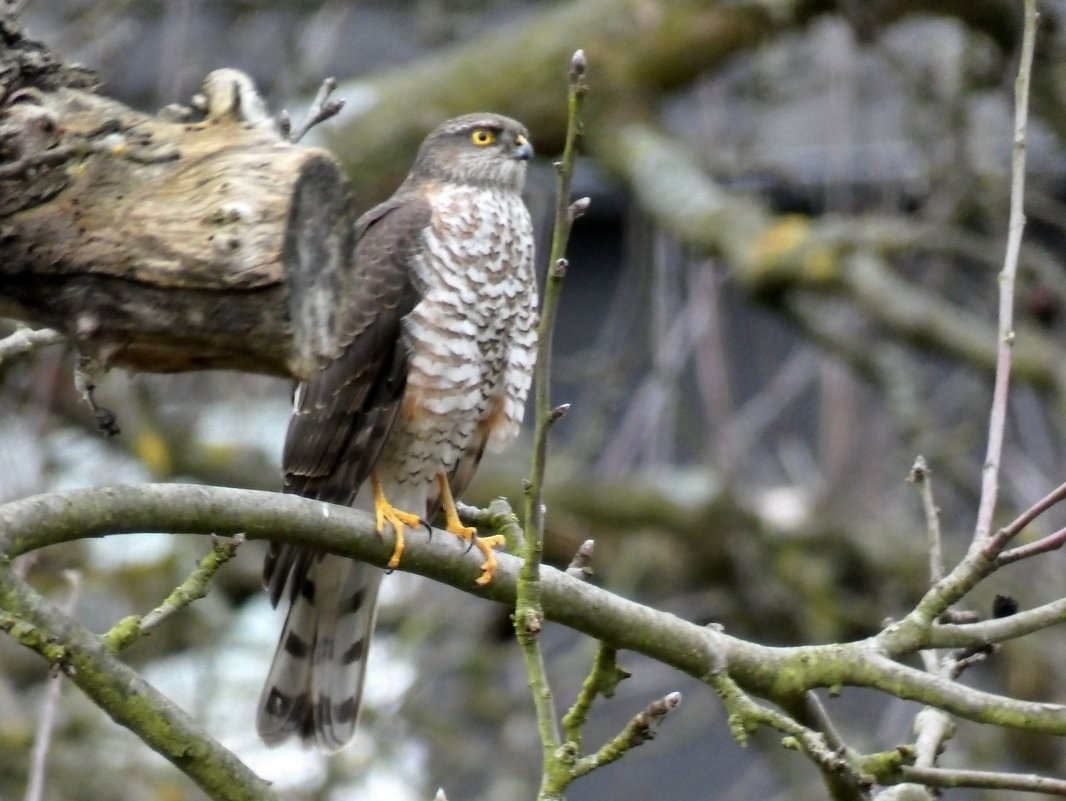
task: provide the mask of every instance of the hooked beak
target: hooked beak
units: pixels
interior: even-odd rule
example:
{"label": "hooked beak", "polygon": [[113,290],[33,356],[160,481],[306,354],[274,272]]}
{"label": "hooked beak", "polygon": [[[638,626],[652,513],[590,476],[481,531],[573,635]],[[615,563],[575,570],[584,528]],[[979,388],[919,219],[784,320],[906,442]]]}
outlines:
{"label": "hooked beak", "polygon": [[527,161],[533,157],[534,151],[532,145],[525,136],[520,134],[516,136],[515,142],[516,146],[513,155],[516,160]]}

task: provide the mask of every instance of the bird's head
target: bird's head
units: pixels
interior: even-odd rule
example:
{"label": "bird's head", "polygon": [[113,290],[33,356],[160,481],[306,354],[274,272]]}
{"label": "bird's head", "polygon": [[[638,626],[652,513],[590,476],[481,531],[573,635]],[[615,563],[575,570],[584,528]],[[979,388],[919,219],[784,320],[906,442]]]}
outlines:
{"label": "bird's head", "polygon": [[420,147],[412,173],[423,178],[509,189],[520,192],[524,185],[527,162],[532,158],[533,150],[526,127],[511,118],[491,113],[473,113],[446,121],[429,134]]}

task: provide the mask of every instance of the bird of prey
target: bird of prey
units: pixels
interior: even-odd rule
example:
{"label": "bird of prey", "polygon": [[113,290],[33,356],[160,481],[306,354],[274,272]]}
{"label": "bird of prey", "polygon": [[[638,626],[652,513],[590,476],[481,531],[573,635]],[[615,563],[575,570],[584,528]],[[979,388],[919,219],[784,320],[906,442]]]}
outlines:
{"label": "bird of prey", "polygon": [[[532,149],[525,126],[500,114],[476,113],[449,120],[427,135],[408,175],[390,199],[368,211],[356,222],[352,297],[347,305],[337,356],[297,389],[283,453],[284,492],[374,511],[379,534],[391,529],[395,542],[390,568],[401,558],[405,528],[419,526],[443,509],[446,529],[476,546],[485,557],[478,583],[490,582],[496,562],[492,549],[502,537],[482,537],[459,521],[454,502],[470,481],[486,446],[501,446],[517,434],[531,382],[535,356],[537,308],[531,219],[521,197]],[[264,581],[275,606],[286,595],[291,604],[259,703],[257,726],[260,737],[271,746],[294,736],[329,752],[343,747],[355,732],[382,569],[303,547],[272,544],[264,566]]]}

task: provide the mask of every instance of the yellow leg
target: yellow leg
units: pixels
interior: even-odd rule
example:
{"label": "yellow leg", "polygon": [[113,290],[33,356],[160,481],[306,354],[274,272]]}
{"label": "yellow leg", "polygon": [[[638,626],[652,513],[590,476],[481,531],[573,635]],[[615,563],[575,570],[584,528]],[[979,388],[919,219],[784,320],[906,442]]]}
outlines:
{"label": "yellow leg", "polygon": [[459,519],[447,478],[443,473],[439,473],[437,478],[446,519],[446,530],[467,541],[479,549],[485,558],[484,562],[481,566],[482,574],[476,581],[480,586],[489,583],[492,579],[497,563],[492,547],[504,544],[505,538],[501,535],[496,535],[485,537],[478,537],[476,528],[463,525]]}
{"label": "yellow leg", "polygon": [[376,476],[372,474],[371,479],[374,501],[374,508],[377,532],[383,535],[386,522],[393,527],[395,539],[394,551],[388,563],[390,569],[398,566],[404,550],[404,537],[406,528],[427,525],[419,515],[399,510],[388,501]]}

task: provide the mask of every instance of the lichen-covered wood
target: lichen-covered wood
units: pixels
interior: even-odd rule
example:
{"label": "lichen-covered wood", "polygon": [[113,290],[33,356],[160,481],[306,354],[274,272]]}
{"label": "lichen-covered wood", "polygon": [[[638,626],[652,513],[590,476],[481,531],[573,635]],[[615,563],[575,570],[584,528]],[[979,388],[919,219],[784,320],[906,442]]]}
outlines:
{"label": "lichen-covered wood", "polygon": [[325,151],[291,145],[279,133],[247,75],[220,69],[206,78],[195,121],[190,110],[166,110],[151,118],[94,92],[89,73],[59,64],[42,48],[5,25],[0,53],[0,314],[64,331],[81,351],[107,364],[152,371],[222,368],[304,377],[332,347],[335,312],[347,282],[353,216],[347,185],[333,158]]}

